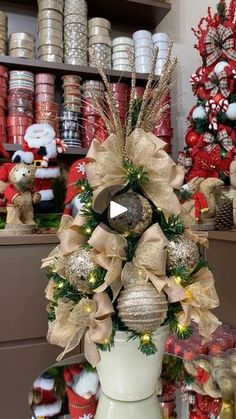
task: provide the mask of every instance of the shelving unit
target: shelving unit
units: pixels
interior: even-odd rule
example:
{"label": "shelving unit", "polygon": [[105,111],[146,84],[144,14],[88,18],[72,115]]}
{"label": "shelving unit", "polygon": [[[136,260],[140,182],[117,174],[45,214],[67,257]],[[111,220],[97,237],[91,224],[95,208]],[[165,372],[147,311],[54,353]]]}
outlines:
{"label": "shelving unit", "polygon": [[[28,394],[30,386],[37,376],[54,363],[57,355],[61,352],[60,348],[47,344],[46,339],[47,327],[46,304],[44,290],[47,284],[47,278],[44,272],[40,270],[41,259],[47,256],[58,243],[58,239],[55,234],[43,235],[39,235],[0,238],[0,265],[3,273],[0,282],[1,290],[0,313],[2,318],[8,318],[0,334],[0,358],[2,362],[2,379],[3,383],[1,413],[5,419],[30,417],[28,402]],[[110,20],[114,36],[130,36],[136,29],[147,29],[152,31],[171,9],[171,5],[167,2],[155,0],[87,0],[89,13],[89,17],[101,16]],[[57,75],[59,86],[60,77],[67,74],[78,74],[84,79],[95,79],[100,80],[100,76],[95,68],[89,67],[45,62],[37,60],[20,59],[7,56],[0,56],[0,64],[12,69],[33,71],[33,73],[48,72]],[[10,32],[26,31],[36,35],[37,29],[37,0],[1,0],[0,10],[10,13],[9,25]],[[87,150],[79,147],[72,147],[60,158],[62,166],[68,165],[78,157],[86,155]],[[110,82],[117,82],[121,80],[130,84],[131,73],[111,70],[105,70]],[[137,74],[137,85],[145,85],[147,80],[147,74]],[[21,147],[13,144],[5,144],[5,149],[12,153]],[[16,395],[12,404],[12,394]],[[9,307],[15,308],[9,312]]]}
{"label": "shelving unit", "polygon": [[[88,5],[89,17],[101,16],[110,20],[114,23],[122,24],[128,26],[129,30],[139,28],[145,28],[153,30],[171,10],[171,4],[165,1],[149,0],[87,0]],[[37,3],[37,0],[17,0],[17,4],[36,7]]]}
{"label": "shelving unit", "polygon": [[[87,153],[88,149],[79,147],[69,147],[66,152],[61,155],[72,155],[85,156]],[[6,150],[10,152],[14,152],[21,149],[21,147],[20,145],[12,144],[4,144],[5,151]]]}

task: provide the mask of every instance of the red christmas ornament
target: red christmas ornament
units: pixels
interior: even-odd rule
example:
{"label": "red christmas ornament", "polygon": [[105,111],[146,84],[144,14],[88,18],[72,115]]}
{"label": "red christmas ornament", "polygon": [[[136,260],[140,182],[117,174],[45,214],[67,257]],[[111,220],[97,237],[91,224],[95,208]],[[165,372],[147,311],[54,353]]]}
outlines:
{"label": "red christmas ornament", "polygon": [[187,146],[192,148],[193,146],[197,145],[198,141],[200,137],[200,136],[196,131],[192,130],[191,130],[187,132],[185,139]]}

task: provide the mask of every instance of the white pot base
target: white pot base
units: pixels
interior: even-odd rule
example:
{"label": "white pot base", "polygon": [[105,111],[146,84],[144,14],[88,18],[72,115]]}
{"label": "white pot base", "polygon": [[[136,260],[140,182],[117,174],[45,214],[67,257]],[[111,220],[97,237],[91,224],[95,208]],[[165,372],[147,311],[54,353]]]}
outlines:
{"label": "white pot base", "polygon": [[114,400],[108,397],[102,393],[100,397],[96,414],[95,419],[142,419],[146,418],[151,419],[162,419],[163,417],[160,408],[157,396],[155,394],[152,396],[144,400],[133,402],[126,402],[122,401]]}

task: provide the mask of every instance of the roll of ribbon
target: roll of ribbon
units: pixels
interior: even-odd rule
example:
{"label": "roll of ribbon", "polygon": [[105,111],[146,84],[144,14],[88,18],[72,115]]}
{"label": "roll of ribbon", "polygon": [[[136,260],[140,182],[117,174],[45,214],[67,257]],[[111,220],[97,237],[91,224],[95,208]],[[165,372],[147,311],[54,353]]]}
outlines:
{"label": "roll of ribbon", "polygon": [[1,39],[0,40],[0,48],[3,50],[7,49],[6,48],[6,41],[5,41]]}
{"label": "roll of ribbon", "polygon": [[48,102],[40,101],[36,103],[35,104],[35,110],[36,112],[41,111],[49,111],[57,113],[58,111],[58,107],[59,107],[57,103],[53,102]]}
{"label": "roll of ribbon", "polygon": [[147,39],[152,40],[152,33],[150,31],[144,30],[139,30],[133,33],[133,39],[135,42],[140,39]]}
{"label": "roll of ribbon", "polygon": [[78,114],[74,112],[70,111],[63,111],[61,114],[60,119],[62,120],[66,120],[73,121],[77,122],[79,117],[78,118]]}
{"label": "roll of ribbon", "polygon": [[0,11],[0,23],[2,23],[6,25],[8,21],[8,17],[7,14],[2,11]]}
{"label": "roll of ribbon", "polygon": [[78,131],[80,127],[79,123],[75,122],[76,121],[66,120],[68,121],[63,121],[61,124],[61,129],[64,130],[73,130]]}
{"label": "roll of ribbon", "polygon": [[89,39],[89,46],[91,46],[95,44],[103,44],[107,46],[111,47],[111,38],[107,36],[99,35],[95,35],[97,36],[91,36]]}
{"label": "roll of ribbon", "polygon": [[69,24],[74,23],[80,25],[84,27],[81,31],[81,32],[85,32],[84,28],[85,28],[87,33],[87,26],[88,28],[87,22],[87,18],[82,15],[78,14],[70,14],[64,17],[64,26],[68,25]]}
{"label": "roll of ribbon", "polygon": [[81,80],[82,80],[81,77],[74,75],[67,75],[62,77],[63,83],[63,87],[64,87],[72,85],[76,86],[76,85],[80,86]]}
{"label": "roll of ribbon", "polygon": [[[67,34],[73,36],[73,33],[77,33],[75,34],[81,33],[87,37],[87,25],[75,22],[76,23],[72,23],[66,24],[64,22],[64,30],[65,34]],[[75,15],[71,15],[69,16],[73,16]]]}
{"label": "roll of ribbon", "polygon": [[45,73],[37,73],[35,77],[35,81],[36,87],[39,84],[44,84],[53,85],[54,87],[55,83],[55,76],[53,74]]}
{"label": "roll of ribbon", "polygon": [[86,17],[87,15],[88,9],[86,1],[79,0],[81,1],[75,0],[67,0],[65,1],[64,10],[64,15],[66,16],[72,14],[79,14],[82,16]]}
{"label": "roll of ribbon", "polygon": [[49,19],[56,20],[62,24],[63,24],[63,16],[60,12],[53,10],[43,10],[38,13],[38,21],[40,22],[45,19]]}
{"label": "roll of ribbon", "polygon": [[38,52],[39,56],[50,54],[60,56],[58,57],[63,57],[63,51],[62,47],[55,46],[51,45],[46,45],[48,46],[42,46],[38,48]]}
{"label": "roll of ribbon", "polygon": [[17,135],[24,136],[26,131],[26,127],[24,126],[9,126],[8,129],[8,135],[13,136]]}
{"label": "roll of ribbon", "polygon": [[7,119],[7,123],[8,127],[15,126],[22,126],[26,127],[32,124],[33,123],[33,119],[31,117],[25,116],[8,116]]}
{"label": "roll of ribbon", "polygon": [[33,45],[35,41],[35,40],[34,36],[28,33],[24,32],[15,32],[10,35],[10,40],[14,41],[18,41],[20,40],[24,41],[24,40],[32,43]]}
{"label": "roll of ribbon", "polygon": [[59,47],[62,45],[62,39],[61,37],[51,36],[44,37],[43,35],[39,35],[39,40],[40,46],[53,45]]}
{"label": "roll of ribbon", "polygon": [[129,89],[128,85],[127,85],[124,83],[111,83],[110,86],[112,91],[114,92],[118,92],[126,94],[128,93]]}
{"label": "roll of ribbon", "polygon": [[134,47],[134,42],[132,38],[128,37],[117,37],[112,40],[112,46],[114,47],[122,45],[122,46],[125,45],[127,47]]}
{"label": "roll of ribbon", "polygon": [[7,67],[6,67],[2,65],[0,65],[0,77],[2,77],[6,79],[8,79],[8,71]]}
{"label": "roll of ribbon", "polygon": [[13,70],[9,72],[10,78],[11,79],[26,79],[30,81],[34,82],[34,74],[32,72],[26,71],[21,71]]}
{"label": "roll of ribbon", "polygon": [[62,63],[62,57],[52,54],[47,54],[49,55],[43,55],[39,56],[39,59],[42,61],[53,62]]}
{"label": "roll of ribbon", "polygon": [[27,49],[20,48],[16,48],[14,49],[9,49],[9,56],[21,58],[32,59],[35,57],[35,54],[33,50],[31,51]]}
{"label": "roll of ribbon", "polygon": [[52,95],[48,93],[40,93],[35,96],[35,103],[41,103],[41,102],[43,103],[48,102],[50,105],[50,103],[54,103],[55,101],[55,96],[54,94]]}
{"label": "roll of ribbon", "polygon": [[74,85],[63,86],[64,91],[64,95],[71,94],[77,95],[81,95],[81,90],[79,86],[77,85],[74,86]]}
{"label": "roll of ribbon", "polygon": [[55,89],[53,85],[49,84],[37,84],[35,89],[35,93],[38,94],[43,93],[47,93],[53,95],[54,95]]}
{"label": "roll of ribbon", "polygon": [[39,41],[41,41],[41,39],[47,39],[52,37],[53,38],[58,38],[62,40],[63,36],[63,34],[62,29],[47,28],[43,28],[39,33]]}
{"label": "roll of ribbon", "polygon": [[89,28],[89,37],[101,35],[102,36],[108,37],[109,39],[110,35],[110,30],[105,27],[98,26],[94,26]]}
{"label": "roll of ribbon", "polygon": [[88,22],[89,29],[95,26],[99,26],[104,27],[110,30],[111,30],[111,24],[109,20],[103,18],[97,17],[93,18],[91,18]]}
{"label": "roll of ribbon", "polygon": [[59,30],[61,31],[63,27],[62,22],[55,19],[51,19],[45,18],[47,19],[43,19],[38,22],[38,26],[39,32],[44,29],[54,29]]}
{"label": "roll of ribbon", "polygon": [[7,89],[7,82],[5,78],[1,77],[0,78],[0,88]]}
{"label": "roll of ribbon", "polygon": [[63,14],[63,3],[62,1],[54,0],[38,0],[38,7],[39,11],[45,10],[49,9],[54,10]]}
{"label": "roll of ribbon", "polygon": [[82,106],[78,105],[70,103],[71,104],[65,104],[63,105],[64,109],[70,111],[78,113],[80,113],[81,107]]}
{"label": "roll of ribbon", "polygon": [[130,65],[124,64],[126,65],[113,65],[113,69],[117,71],[121,71],[130,72],[132,71],[132,67]]}

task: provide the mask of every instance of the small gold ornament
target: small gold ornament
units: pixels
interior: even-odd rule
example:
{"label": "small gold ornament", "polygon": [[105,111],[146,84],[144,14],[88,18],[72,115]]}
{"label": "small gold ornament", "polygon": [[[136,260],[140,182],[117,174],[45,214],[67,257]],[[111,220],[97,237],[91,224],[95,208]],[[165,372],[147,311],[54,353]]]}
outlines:
{"label": "small gold ornament", "polygon": [[150,204],[147,199],[140,195],[136,193],[132,192],[128,192],[119,195],[113,199],[114,202],[127,208],[127,211],[114,218],[110,218],[110,216],[108,213],[108,221],[111,228],[118,232],[122,234],[131,233],[135,234],[140,235],[150,226],[152,219],[152,208]]}
{"label": "small gold ornament", "polygon": [[149,333],[144,333],[141,337],[141,342],[144,344],[149,344],[151,340],[151,337]]}
{"label": "small gold ornament", "polygon": [[86,280],[89,274],[95,267],[94,263],[92,261],[90,256],[90,252],[83,248],[79,248],[78,250],[74,252],[71,256],[68,257],[65,268],[65,275],[67,280],[78,290],[84,292],[88,291],[89,289],[88,285]]}
{"label": "small gold ornament", "polygon": [[158,329],[164,321],[166,317],[168,305],[166,295],[162,292],[158,292],[151,282],[144,284],[130,285],[120,293],[118,300],[118,310],[120,318],[129,329],[139,333],[151,333]]}
{"label": "small gold ornament", "polygon": [[168,254],[167,255],[167,267],[173,269],[177,268],[179,266],[183,266],[190,272],[192,272],[198,264],[200,257],[198,246],[192,241],[183,237],[180,237],[176,240],[171,240],[167,247]]}

